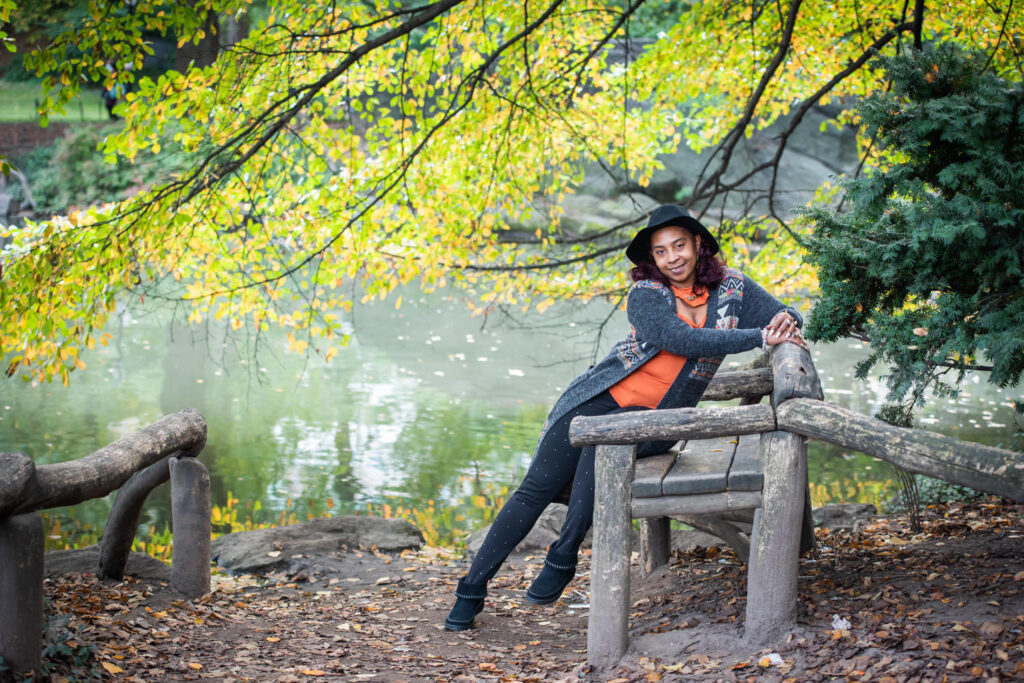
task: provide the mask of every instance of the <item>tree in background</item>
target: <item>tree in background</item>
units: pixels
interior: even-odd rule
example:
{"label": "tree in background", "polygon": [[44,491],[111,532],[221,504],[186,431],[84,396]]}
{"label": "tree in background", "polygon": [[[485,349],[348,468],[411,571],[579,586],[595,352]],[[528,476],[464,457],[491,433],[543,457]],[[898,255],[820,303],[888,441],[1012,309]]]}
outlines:
{"label": "tree in background", "polygon": [[860,378],[881,361],[889,367],[890,400],[903,402],[884,417],[904,420],[929,386],[941,394],[952,394],[967,370],[988,370],[990,382],[1005,387],[1019,384],[1024,366],[1024,90],[1018,72],[1012,80],[993,73],[990,57],[945,44],[933,49],[878,59],[891,78],[891,90],[869,96],[859,108],[867,134],[876,140],[878,167],[866,175],[843,183],[847,212],[820,207],[806,212],[814,231],[807,240],[809,264],[817,268],[822,293],[809,320],[808,337],[829,342],[849,334],[870,342],[872,354],[856,368]]}
{"label": "tree in background", "polygon": [[[1023,13],[1019,4],[972,1],[935,4],[869,0],[854,3],[817,1],[678,3],[679,14],[657,34],[638,41],[636,26],[649,27],[662,6],[642,0],[440,0],[428,3],[271,1],[259,19],[248,0],[139,1],[128,14],[106,0],[91,0],[89,18],[26,59],[44,80],[43,117],[112,62],[117,79],[133,80],[146,50],[145,31],[177,35],[181,44],[197,44],[216,28],[209,16],[250,23],[248,36],[220,50],[214,64],[136,80],[121,134],[106,139],[104,153],[143,163],[169,153],[187,159],[176,176],[116,205],[60,217],[11,232],[2,259],[0,347],[9,375],[66,381],[118,303],[150,295],[182,305],[193,323],[215,318],[236,329],[286,328],[293,349],[333,355],[344,337],[341,315],[354,294],[380,297],[413,280],[427,289],[455,284],[471,292],[476,311],[500,304],[547,306],[558,296],[594,297],[623,291],[623,246],[654,202],[679,199],[730,243],[730,259],[762,280],[810,287],[814,280],[799,270],[797,232],[775,190],[780,160],[792,133],[812,108],[838,102],[837,126],[853,122],[856,99],[886,86],[884,74],[867,63],[878,50],[905,50],[944,35],[987,51],[996,70],[1015,69]],[[559,204],[595,165],[637,206],[635,219],[604,229],[565,224]],[[694,183],[669,193],[651,180],[661,169],[659,158],[684,144],[707,153]],[[742,139],[777,122],[779,133],[768,160],[750,166],[738,152]]]}

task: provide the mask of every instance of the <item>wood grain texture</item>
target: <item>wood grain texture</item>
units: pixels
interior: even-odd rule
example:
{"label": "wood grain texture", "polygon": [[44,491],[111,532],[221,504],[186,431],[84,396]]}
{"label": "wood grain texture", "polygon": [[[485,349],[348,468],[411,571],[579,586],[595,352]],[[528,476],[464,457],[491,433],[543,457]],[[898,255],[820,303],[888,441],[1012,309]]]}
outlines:
{"label": "wood grain texture", "polygon": [[736,436],[710,439],[690,439],[679,453],[671,470],[665,476],[662,485],[664,495],[685,495],[725,491],[727,487],[728,473],[736,447]]}
{"label": "wood grain texture", "polygon": [[785,401],[794,398],[824,399],[824,395],[818,375],[809,352],[794,344],[784,343],[772,347],[770,354],[774,379],[770,405],[776,408]]}
{"label": "wood grain texture", "polygon": [[749,434],[775,430],[774,410],[766,404],[746,406],[711,407],[666,409],[632,412],[602,416],[579,416],[572,420],[569,431],[571,443],[575,446],[602,444],[625,444],[649,441],[703,439],[741,434]]}
{"label": "wood grain texture", "polygon": [[771,394],[773,389],[773,372],[771,368],[759,368],[746,370],[724,371],[716,374],[702,396],[701,401],[725,401],[737,398],[758,397]]}
{"label": "wood grain texture", "polygon": [[170,468],[172,517],[174,539],[170,584],[172,588],[191,600],[209,594],[211,586],[211,521],[210,478],[207,468],[195,458],[184,457],[169,460]]}
{"label": "wood grain texture", "polygon": [[67,462],[36,467],[34,475],[25,485],[24,493],[13,506],[9,506],[7,499],[0,501],[0,517],[35,510],[75,504],[106,495],[122,486],[134,473],[149,466],[176,451],[192,454],[198,453],[206,443],[206,423],[198,411],[187,409],[166,417],[85,457]]}
{"label": "wood grain texture", "polygon": [[678,453],[672,452],[638,459],[635,466],[635,474],[632,486],[633,497],[655,497],[663,494],[662,483],[665,476],[671,469]]}
{"label": "wood grain texture", "polygon": [[140,519],[142,508],[151,491],[168,480],[170,476],[169,461],[172,456],[168,456],[131,476],[128,480],[118,491],[106,523],[100,544],[99,574],[103,577],[118,580],[123,577]]}
{"label": "wood grain texture", "polygon": [[719,513],[734,510],[752,509],[761,506],[761,492],[740,491],[674,496],[665,496],[658,498],[634,498],[632,502],[632,518],[641,518],[687,514],[696,514]]}
{"label": "wood grain texture", "polygon": [[42,521],[37,512],[0,519],[0,656],[13,671],[25,674],[32,670],[39,674],[42,648],[44,535]]}
{"label": "wood grain texture", "polygon": [[779,428],[809,437],[829,442],[891,462],[909,472],[926,475],[989,493],[1006,497],[1018,502],[1024,502],[1024,457],[1012,451],[965,441],[919,429],[897,427],[833,404],[807,399],[792,399],[778,407]]}
{"label": "wood grain texture", "polygon": [[806,486],[806,443],[802,437],[788,432],[778,431],[762,435],[764,482],[762,506],[756,515],[749,560],[745,638],[750,645],[759,646],[773,641],[795,626],[797,609],[797,583],[799,550]]}
{"label": "wood grain texture", "polygon": [[733,490],[761,491],[763,484],[763,477],[760,456],[760,439],[758,435],[743,435],[738,437],[736,452],[729,470],[727,488]]}
{"label": "wood grain texture", "polygon": [[666,517],[655,517],[641,520],[640,529],[640,537],[641,543],[640,556],[643,569],[645,574],[649,574],[658,568],[668,564],[671,552],[671,539],[670,520]]}
{"label": "wood grain texture", "polygon": [[30,484],[34,480],[36,467],[33,461],[22,453],[0,453],[0,518],[17,507],[30,493]]}
{"label": "wood grain texture", "polygon": [[630,517],[630,499],[636,449],[636,445],[602,445],[597,448],[595,470],[595,501],[593,543],[591,570],[591,605],[588,624],[587,645],[587,660],[594,667],[609,666],[618,661],[625,652],[628,644],[628,619],[630,608],[630,590],[629,569],[631,524]]}

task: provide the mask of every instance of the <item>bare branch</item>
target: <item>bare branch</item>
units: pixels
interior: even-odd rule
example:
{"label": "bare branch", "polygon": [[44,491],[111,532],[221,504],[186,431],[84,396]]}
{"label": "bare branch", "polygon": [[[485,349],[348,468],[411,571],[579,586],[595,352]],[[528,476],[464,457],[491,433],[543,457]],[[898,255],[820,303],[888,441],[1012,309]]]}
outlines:
{"label": "bare branch", "polygon": [[[727,169],[734,151],[748,125],[752,120],[758,105],[771,80],[784,61],[792,40],[793,33],[801,4],[801,0],[793,0],[775,55],[769,65],[762,74],[759,84],[749,97],[744,111],[739,120],[726,135],[721,145],[709,158],[701,172],[695,185],[694,197],[702,195],[721,178]],[[718,169],[702,184],[701,179],[714,158],[720,151],[721,159]]]}

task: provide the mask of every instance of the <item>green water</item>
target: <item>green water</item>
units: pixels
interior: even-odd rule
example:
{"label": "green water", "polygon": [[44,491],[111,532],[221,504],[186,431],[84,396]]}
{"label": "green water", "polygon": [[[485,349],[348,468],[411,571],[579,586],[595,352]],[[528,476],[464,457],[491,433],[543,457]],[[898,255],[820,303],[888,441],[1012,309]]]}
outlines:
{"label": "green water", "polygon": [[[107,328],[114,340],[84,357],[88,369],[73,374],[70,387],[5,380],[0,384],[0,450],[24,452],[41,464],[79,458],[168,414],[187,407],[199,409],[209,424],[208,444],[201,457],[211,471],[213,504],[224,505],[229,491],[242,502],[260,500],[267,520],[284,508],[321,513],[330,499],[334,512],[365,510],[367,505],[384,503],[422,509],[433,499],[439,508],[458,506],[458,525],[472,529],[483,516],[478,495],[514,485],[524,472],[547,410],[568,381],[604,353],[626,328],[624,316],[602,303],[557,306],[542,314],[498,311],[485,318],[472,318],[464,301],[452,294],[423,295],[407,291],[397,311],[392,300],[356,306],[348,317],[352,342],[330,362],[287,353],[284,335],[253,336],[216,327],[188,328],[171,323],[169,315],[144,310],[121,313]],[[966,439],[1006,446],[1014,433],[1013,392],[1003,392],[972,376],[959,400],[932,403],[921,424]],[[893,477],[884,463],[823,444],[812,444],[810,474],[816,503],[846,500],[877,502],[894,492],[885,482]],[[865,383],[852,380],[852,365],[866,354],[860,344],[842,343],[813,350],[829,401],[872,415],[885,398],[884,386],[877,378]],[[102,527],[110,502],[106,498],[52,513],[67,525],[75,519]],[[153,493],[144,521],[159,526],[168,523],[169,492],[165,486]],[[746,361],[743,356],[727,359],[727,365]]]}

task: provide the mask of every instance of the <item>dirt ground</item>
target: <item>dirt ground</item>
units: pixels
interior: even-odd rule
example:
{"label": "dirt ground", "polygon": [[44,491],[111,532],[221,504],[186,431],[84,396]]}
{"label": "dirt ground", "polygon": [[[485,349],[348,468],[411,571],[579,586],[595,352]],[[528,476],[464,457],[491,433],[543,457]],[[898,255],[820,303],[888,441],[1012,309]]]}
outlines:
{"label": "dirt ground", "polygon": [[562,600],[550,607],[529,606],[522,596],[541,564],[541,556],[515,557],[496,578],[475,630],[452,634],[440,628],[465,565],[450,552],[435,548],[391,557],[367,551],[356,553],[349,568],[320,573],[315,561],[299,574],[216,578],[214,593],[196,602],[177,599],[164,586],[132,579],[105,583],[88,574],[70,574],[46,581],[47,611],[53,617],[50,680],[81,680],[93,675],[129,681],[580,681],[823,681],[1024,681],[1024,506],[992,501],[930,508],[924,514],[925,532],[912,535],[905,518],[880,518],[856,530],[819,531],[817,549],[800,561],[798,628],[771,649],[745,647],[742,629],[747,571],[732,552],[714,547],[673,554],[671,565],[645,578],[635,573],[630,651],[615,669],[596,671],[586,665],[588,557]]}

